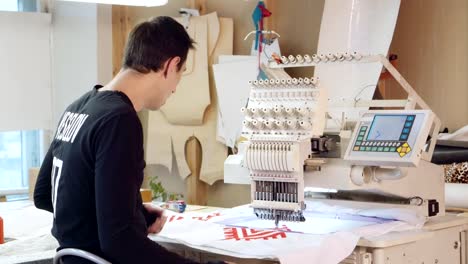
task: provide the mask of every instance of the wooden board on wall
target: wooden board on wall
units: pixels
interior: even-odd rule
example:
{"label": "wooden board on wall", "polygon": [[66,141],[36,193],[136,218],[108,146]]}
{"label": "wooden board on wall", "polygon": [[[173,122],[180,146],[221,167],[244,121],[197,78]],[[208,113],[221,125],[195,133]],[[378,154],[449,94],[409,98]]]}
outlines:
{"label": "wooden board on wall", "polygon": [[112,40],[113,38],[112,53],[113,75],[114,77],[120,70],[122,63],[123,54],[128,35],[131,30],[132,25],[131,20],[128,14],[128,6],[120,6],[112,5]]}
{"label": "wooden board on wall", "polygon": [[[468,123],[468,2],[464,0],[448,0],[444,1],[434,0],[413,0],[401,2],[400,11],[390,52],[398,54],[398,68],[401,73],[442,120],[442,127],[447,127],[452,132]],[[403,97],[403,92],[395,82],[387,82],[384,98],[399,98]]]}

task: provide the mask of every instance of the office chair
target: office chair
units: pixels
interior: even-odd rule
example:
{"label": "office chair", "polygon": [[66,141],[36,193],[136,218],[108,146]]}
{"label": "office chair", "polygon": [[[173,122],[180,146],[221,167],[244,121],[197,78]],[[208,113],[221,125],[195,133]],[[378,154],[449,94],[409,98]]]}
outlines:
{"label": "office chair", "polygon": [[64,256],[75,256],[83,258],[93,262],[97,264],[111,264],[111,263],[100,257],[96,255],[86,251],[79,249],[71,248],[68,248],[58,251],[53,260],[53,264],[61,264],[60,259]]}

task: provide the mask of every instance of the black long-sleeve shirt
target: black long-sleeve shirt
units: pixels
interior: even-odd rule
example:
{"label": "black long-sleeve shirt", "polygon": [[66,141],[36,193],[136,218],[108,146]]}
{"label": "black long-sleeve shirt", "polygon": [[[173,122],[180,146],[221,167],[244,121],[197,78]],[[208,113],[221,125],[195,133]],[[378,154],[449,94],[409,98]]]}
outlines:
{"label": "black long-sleeve shirt", "polygon": [[41,167],[34,193],[34,200],[36,207],[52,212],[54,216],[52,233],[58,241],[61,248],[79,248],[96,254],[114,263],[193,263],[168,251],[147,237],[147,226],[153,223],[156,217],[148,213],[143,206],[139,190],[143,180],[143,170],[145,166],[143,154],[143,136],[142,127],[132,104],[128,97],[123,93],[115,91],[106,91],[98,92],[100,86],[96,86],[68,107],[62,117],[53,140]]}

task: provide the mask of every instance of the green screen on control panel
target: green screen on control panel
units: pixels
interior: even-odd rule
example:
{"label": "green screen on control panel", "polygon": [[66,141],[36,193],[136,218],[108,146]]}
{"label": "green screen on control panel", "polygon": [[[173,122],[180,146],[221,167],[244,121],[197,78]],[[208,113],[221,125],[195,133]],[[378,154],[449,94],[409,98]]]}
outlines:
{"label": "green screen on control panel", "polygon": [[367,136],[367,140],[372,141],[390,141],[407,140],[411,128],[414,120],[415,115],[375,115],[373,120],[371,126],[370,130]]}

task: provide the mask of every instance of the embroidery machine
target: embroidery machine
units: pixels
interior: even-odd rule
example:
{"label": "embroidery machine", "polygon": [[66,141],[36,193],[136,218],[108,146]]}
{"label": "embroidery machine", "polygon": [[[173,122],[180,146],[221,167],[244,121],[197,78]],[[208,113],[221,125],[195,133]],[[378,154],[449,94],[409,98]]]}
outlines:
{"label": "embroidery machine", "polygon": [[[245,113],[242,135],[247,139],[239,144],[237,154],[229,156],[225,162],[225,183],[251,184],[251,205],[259,218],[274,221],[277,227],[279,221],[306,221],[303,212],[309,199],[344,208],[365,209],[408,209],[427,220],[421,230],[393,233],[381,236],[362,237],[351,255],[340,263],[378,264],[389,263],[467,263],[468,219],[445,213],[444,174],[441,167],[430,162],[440,126],[440,120],[416,92],[383,55],[369,55],[343,53],[283,57],[269,63],[269,68],[303,67],[319,65],[329,67],[342,64],[381,63],[407,93],[407,98],[402,100],[347,100],[335,96],[341,92],[327,90],[327,85],[316,78],[253,81],[247,107],[241,110]],[[379,110],[369,110],[370,106]]]}
{"label": "embroidery machine", "polygon": [[[245,114],[242,135],[248,140],[240,143],[238,155],[229,156],[225,163],[225,183],[251,183],[251,205],[258,217],[264,219],[292,221],[305,221],[302,212],[305,208],[305,199],[325,199],[336,204],[353,204],[353,207],[364,208],[369,207],[390,208],[401,207],[414,209],[425,217],[445,215],[443,169],[429,162],[435,145],[435,140],[440,126],[440,121],[426,104],[384,56],[342,53],[281,57],[281,61],[271,61],[269,68],[302,67],[356,63],[381,63],[393,76],[408,94],[407,100],[364,100],[351,102],[327,97],[327,87],[320,84],[319,78],[308,78],[252,81],[248,106],[240,110]],[[364,110],[358,119],[341,119],[338,129],[327,130],[327,112],[340,107],[347,109],[366,107],[404,108],[400,110]]]}

